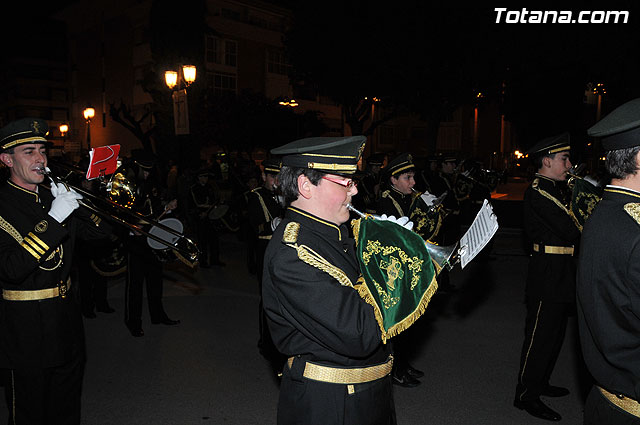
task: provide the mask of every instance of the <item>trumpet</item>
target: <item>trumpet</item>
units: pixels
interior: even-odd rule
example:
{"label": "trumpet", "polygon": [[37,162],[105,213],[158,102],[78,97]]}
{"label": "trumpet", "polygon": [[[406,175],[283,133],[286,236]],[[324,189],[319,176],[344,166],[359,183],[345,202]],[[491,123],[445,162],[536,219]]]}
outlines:
{"label": "trumpet", "polygon": [[[55,184],[61,184],[68,189],[71,188],[83,196],[83,199],[78,201],[80,205],[90,211],[115,223],[123,226],[138,234],[141,234],[154,241],[172,250],[179,258],[187,261],[189,265],[193,266],[197,263],[200,252],[195,243],[181,233],[172,228],[121,205],[109,199],[100,197],[86,190],[70,184],[63,178],[53,175],[47,167],[42,166],[39,170],[40,173],[49,177]],[[129,217],[132,223],[102,208],[98,207],[97,202],[101,202],[110,208]],[[143,226],[152,225],[151,231],[144,230]],[[71,170],[67,177],[75,171],[72,166],[69,166]],[[167,239],[160,238],[158,234],[166,235]],[[66,165],[60,164],[55,164],[63,167],[67,167]]]}

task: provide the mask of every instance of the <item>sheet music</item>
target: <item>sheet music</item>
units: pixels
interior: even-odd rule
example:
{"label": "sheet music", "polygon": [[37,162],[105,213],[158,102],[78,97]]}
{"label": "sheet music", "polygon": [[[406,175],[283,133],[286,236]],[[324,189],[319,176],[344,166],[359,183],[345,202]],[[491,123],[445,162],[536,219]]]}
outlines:
{"label": "sheet music", "polygon": [[492,207],[486,198],[481,208],[470,227],[460,240],[461,252],[460,256],[461,268],[464,268],[488,243],[498,230],[498,222]]}

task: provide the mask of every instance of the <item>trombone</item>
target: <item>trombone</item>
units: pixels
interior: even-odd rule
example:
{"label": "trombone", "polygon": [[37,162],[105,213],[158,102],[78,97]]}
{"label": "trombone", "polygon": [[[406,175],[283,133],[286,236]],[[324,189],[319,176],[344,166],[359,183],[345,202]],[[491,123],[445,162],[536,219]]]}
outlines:
{"label": "trombone", "polygon": [[[147,218],[143,215],[106,198],[102,198],[86,190],[70,184],[62,178],[54,175],[44,166],[39,169],[41,173],[51,178],[56,184],[60,183],[66,187],[71,188],[83,196],[84,199],[77,201],[81,206],[98,215],[128,228],[133,231],[143,235],[165,246],[173,251],[181,260],[184,259],[193,267],[197,264],[200,252],[195,243],[178,231],[155,220]],[[175,242],[171,242],[143,229],[144,225],[150,225],[174,236],[177,238]],[[106,203],[109,207],[113,208],[135,220],[134,224],[114,214],[100,208],[96,205],[96,201]],[[74,172],[82,172],[79,168],[65,164],[56,163],[52,163],[52,165],[70,169],[70,171],[66,178]]]}

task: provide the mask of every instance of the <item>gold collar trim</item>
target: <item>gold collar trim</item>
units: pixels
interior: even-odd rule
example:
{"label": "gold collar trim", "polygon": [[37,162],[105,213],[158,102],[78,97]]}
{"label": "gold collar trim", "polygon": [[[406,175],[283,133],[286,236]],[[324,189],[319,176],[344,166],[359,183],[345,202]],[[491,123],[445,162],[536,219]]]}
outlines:
{"label": "gold collar trim", "polygon": [[629,191],[622,189],[614,189],[610,187],[607,187],[603,190],[606,192],[617,193],[631,196],[635,197],[640,198],[640,194],[630,190]]}
{"label": "gold collar trim", "polygon": [[338,237],[340,241],[341,239],[341,233],[340,228],[336,225],[332,223],[325,220],[319,218],[303,211],[295,207],[291,206],[287,207],[297,213],[311,219],[315,221],[333,228],[338,232]]}
{"label": "gold collar trim", "polygon": [[34,196],[37,203],[39,200],[39,194],[36,192],[28,190],[14,183],[10,180],[7,180],[8,184],[15,188],[20,190],[24,192]]}

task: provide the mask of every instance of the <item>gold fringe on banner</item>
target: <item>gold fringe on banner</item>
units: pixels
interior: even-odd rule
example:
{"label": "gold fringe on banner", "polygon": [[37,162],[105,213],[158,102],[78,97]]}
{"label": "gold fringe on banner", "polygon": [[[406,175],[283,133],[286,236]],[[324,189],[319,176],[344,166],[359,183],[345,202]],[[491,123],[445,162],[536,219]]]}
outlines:
{"label": "gold fringe on banner", "polygon": [[397,335],[407,329],[423,315],[432,297],[436,293],[438,287],[435,274],[427,290],[423,295],[420,301],[412,313],[410,314],[401,321],[397,323],[388,330],[384,330],[384,323],[381,310],[361,275],[355,287],[358,291],[360,296],[369,304],[374,308],[374,313],[382,334],[382,341],[386,344],[387,340]]}

